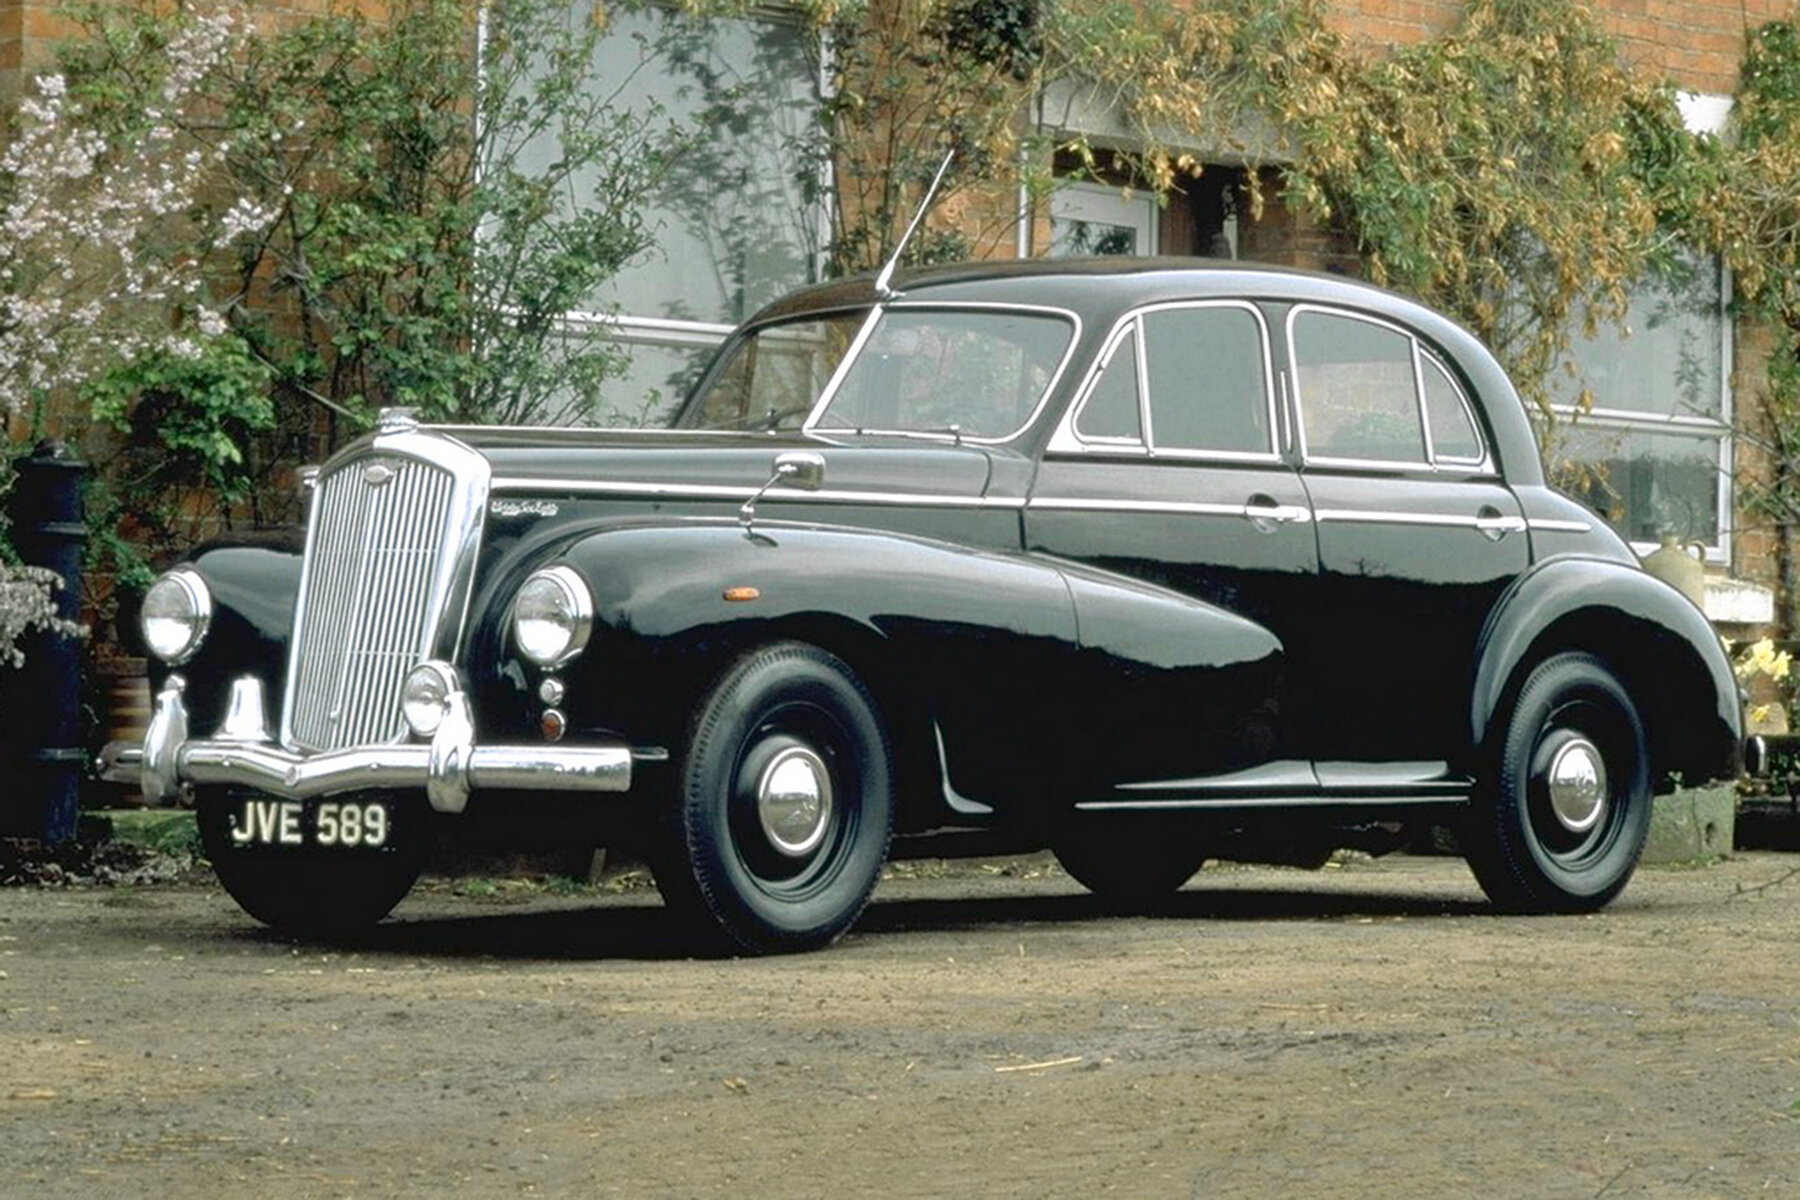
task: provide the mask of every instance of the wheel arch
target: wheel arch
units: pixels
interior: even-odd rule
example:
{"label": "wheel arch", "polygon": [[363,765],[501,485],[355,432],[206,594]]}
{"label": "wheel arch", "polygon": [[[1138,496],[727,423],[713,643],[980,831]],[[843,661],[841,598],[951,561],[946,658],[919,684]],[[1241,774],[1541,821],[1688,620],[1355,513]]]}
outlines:
{"label": "wheel arch", "polygon": [[1653,785],[1663,790],[1671,779],[1697,783],[1736,774],[1741,756],[1741,699],[1722,643],[1702,614],[1679,593],[1630,565],[1590,559],[1553,560],[1522,578],[1502,602],[1484,630],[1472,691],[1469,728],[1473,748],[1485,747],[1532,668],[1560,651],[1583,651],[1599,657],[1625,688],[1649,735]]}

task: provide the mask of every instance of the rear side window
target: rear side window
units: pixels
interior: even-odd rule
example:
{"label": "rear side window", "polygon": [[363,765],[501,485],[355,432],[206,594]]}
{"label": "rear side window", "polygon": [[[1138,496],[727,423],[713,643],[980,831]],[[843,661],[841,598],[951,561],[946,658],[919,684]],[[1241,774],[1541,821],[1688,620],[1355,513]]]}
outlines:
{"label": "rear side window", "polygon": [[1434,456],[1437,460],[1468,463],[1481,461],[1484,455],[1482,443],[1463,395],[1442,364],[1429,355],[1420,354],[1422,385]]}
{"label": "rear side window", "polygon": [[1486,462],[1486,449],[1466,394],[1439,356],[1407,331],[1371,318],[1302,307],[1289,318],[1289,340],[1304,450],[1308,460],[1475,468]]}
{"label": "rear side window", "polygon": [[1411,338],[1391,327],[1344,315],[1302,309],[1291,321],[1291,336],[1303,436],[1307,457],[1420,464],[1426,463],[1426,447]]}

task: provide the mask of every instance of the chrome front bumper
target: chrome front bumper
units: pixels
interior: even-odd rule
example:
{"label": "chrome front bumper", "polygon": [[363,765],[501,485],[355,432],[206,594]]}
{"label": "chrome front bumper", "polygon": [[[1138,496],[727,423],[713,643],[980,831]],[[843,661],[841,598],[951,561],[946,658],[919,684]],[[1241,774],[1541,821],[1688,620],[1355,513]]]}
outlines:
{"label": "chrome front bumper", "polygon": [[142,748],[114,745],[102,756],[102,773],[111,779],[134,779],[151,804],[173,804],[188,785],[237,785],[294,800],[365,789],[423,789],[436,811],[461,813],[474,790],[497,790],[616,793],[630,790],[635,755],[629,746],[476,745],[465,695],[452,692],[443,723],[429,743],[405,743],[302,754],[280,748],[268,732],[261,681],[249,676],[234,682],[228,714],[213,738],[189,738],[184,679],[173,674],[158,696]]}

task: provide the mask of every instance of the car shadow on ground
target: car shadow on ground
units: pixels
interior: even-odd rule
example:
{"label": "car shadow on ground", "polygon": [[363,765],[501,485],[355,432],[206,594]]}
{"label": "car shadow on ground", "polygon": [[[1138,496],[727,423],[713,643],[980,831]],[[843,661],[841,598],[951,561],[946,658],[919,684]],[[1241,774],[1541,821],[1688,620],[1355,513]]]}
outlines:
{"label": "car shadow on ground", "polygon": [[[1496,911],[1482,900],[1360,891],[1252,889],[1185,890],[1144,911],[1122,910],[1088,894],[875,899],[853,930],[864,937],[918,933],[978,933],[988,927],[1068,927],[1127,918],[1178,921],[1238,922],[1418,918],[1491,915]],[[615,959],[651,961],[731,957],[733,951],[699,935],[658,904],[635,902],[542,910],[487,912],[472,915],[408,917],[405,912],[361,935],[301,944],[371,954],[581,961]],[[294,938],[260,928],[243,930],[246,939],[293,945]]]}

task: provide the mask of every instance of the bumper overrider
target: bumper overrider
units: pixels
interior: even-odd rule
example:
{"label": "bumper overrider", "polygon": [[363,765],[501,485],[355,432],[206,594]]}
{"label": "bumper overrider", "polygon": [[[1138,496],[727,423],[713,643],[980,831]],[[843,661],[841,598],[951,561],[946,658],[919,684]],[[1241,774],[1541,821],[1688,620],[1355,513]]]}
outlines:
{"label": "bumper overrider", "polygon": [[212,738],[190,738],[184,678],[171,674],[161,690],[142,747],[114,744],[103,757],[103,773],[112,778],[135,778],[150,804],[174,804],[188,785],[243,786],[285,799],[304,800],[348,791],[422,789],[435,811],[461,813],[473,792],[481,790],[618,793],[631,789],[635,753],[626,745],[477,745],[466,695],[455,690],[446,698],[444,718],[429,741],[357,747],[301,754],[281,748],[269,732],[262,681],[248,675],[234,681],[226,715]]}

